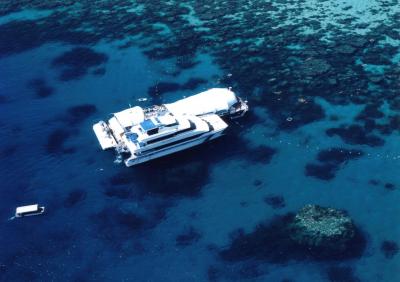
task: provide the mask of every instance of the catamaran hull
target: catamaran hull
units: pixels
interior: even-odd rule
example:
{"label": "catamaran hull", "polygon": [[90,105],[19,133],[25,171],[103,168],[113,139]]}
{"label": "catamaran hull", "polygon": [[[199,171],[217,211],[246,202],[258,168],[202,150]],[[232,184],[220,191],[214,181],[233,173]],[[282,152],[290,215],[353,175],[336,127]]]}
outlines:
{"label": "catamaran hull", "polygon": [[208,141],[219,137],[228,126],[228,120],[243,116],[248,110],[247,102],[238,97],[230,88],[213,88],[169,104],[155,105],[145,108],[135,106],[113,114],[111,118],[106,121],[101,121],[93,125],[93,129],[102,149],[105,150],[113,148],[120,154],[130,153],[130,157],[124,161],[127,167],[145,162],[196,146]]}
{"label": "catamaran hull", "polygon": [[223,135],[223,131],[218,131],[220,132],[215,132],[212,134],[208,134],[199,138],[194,140],[188,141],[185,143],[178,144],[175,146],[149,154],[132,158],[125,160],[125,165],[128,167],[149,161],[155,159],[168,155],[193,147],[217,138]]}

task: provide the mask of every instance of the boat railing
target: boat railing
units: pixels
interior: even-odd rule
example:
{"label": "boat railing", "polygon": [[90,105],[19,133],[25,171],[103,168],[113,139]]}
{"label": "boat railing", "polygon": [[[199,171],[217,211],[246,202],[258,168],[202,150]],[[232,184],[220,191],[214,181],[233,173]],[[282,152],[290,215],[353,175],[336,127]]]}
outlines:
{"label": "boat railing", "polygon": [[168,111],[167,110],[167,108],[163,105],[154,105],[154,106],[146,108],[143,111],[146,119],[147,118],[148,118],[156,116],[160,113]]}

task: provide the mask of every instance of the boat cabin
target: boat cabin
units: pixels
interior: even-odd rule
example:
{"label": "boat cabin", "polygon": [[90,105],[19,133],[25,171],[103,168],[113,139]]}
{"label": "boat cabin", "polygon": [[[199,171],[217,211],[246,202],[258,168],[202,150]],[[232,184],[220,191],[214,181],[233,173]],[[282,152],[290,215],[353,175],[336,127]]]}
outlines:
{"label": "boat cabin", "polygon": [[154,134],[162,133],[162,131],[170,131],[172,127],[173,128],[177,128],[179,124],[175,117],[174,117],[170,114],[166,114],[161,116],[156,117],[152,117],[141,122],[140,125],[141,130],[147,134],[149,136],[156,135]]}

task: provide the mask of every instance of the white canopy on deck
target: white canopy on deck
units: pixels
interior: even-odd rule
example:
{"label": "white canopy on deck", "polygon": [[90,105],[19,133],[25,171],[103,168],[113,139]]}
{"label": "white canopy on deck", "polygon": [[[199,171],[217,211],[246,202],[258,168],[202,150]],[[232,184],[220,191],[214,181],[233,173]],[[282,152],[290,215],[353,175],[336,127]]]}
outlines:
{"label": "white canopy on deck", "polygon": [[230,90],[226,88],[213,88],[208,90],[192,96],[185,98],[173,103],[165,104],[165,106],[169,111],[175,115],[180,115],[184,114],[193,115],[203,115],[211,113],[224,112],[228,112],[229,108],[234,104],[238,102],[235,94]]}

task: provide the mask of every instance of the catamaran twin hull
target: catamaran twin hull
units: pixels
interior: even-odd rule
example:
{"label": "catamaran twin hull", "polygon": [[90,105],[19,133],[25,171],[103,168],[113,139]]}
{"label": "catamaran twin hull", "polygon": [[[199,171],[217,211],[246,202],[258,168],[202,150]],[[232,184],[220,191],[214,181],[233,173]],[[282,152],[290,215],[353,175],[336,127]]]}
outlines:
{"label": "catamaran twin hull", "polygon": [[93,125],[93,129],[103,150],[114,148],[120,153],[129,153],[130,157],[125,160],[127,167],[187,149],[221,136],[228,126],[221,117],[235,118],[244,115],[248,110],[247,103],[235,95],[230,89],[220,88],[214,88],[170,104],[155,106],[149,108],[133,107],[114,114],[107,122],[101,121]]}

